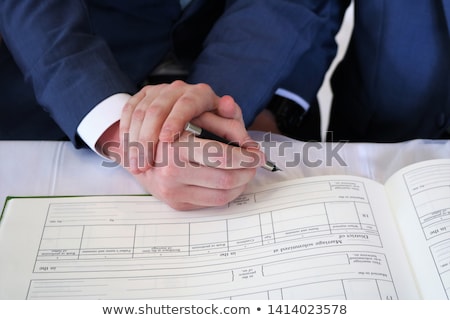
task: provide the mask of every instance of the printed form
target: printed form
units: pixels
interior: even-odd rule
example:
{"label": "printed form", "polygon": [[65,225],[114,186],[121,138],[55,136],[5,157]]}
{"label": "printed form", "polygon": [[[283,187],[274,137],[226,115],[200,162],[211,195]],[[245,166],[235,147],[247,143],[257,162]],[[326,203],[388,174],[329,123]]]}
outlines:
{"label": "printed form", "polygon": [[420,163],[412,167],[408,167],[397,173],[394,177],[399,179],[390,179],[386,184],[386,189],[391,195],[391,205],[396,214],[399,228],[406,244],[407,253],[411,264],[415,271],[421,293],[431,299],[450,299],[450,162],[437,160],[432,162]]}
{"label": "printed form", "polygon": [[[293,180],[265,186],[243,195],[225,207],[187,212],[177,212],[150,196],[71,197],[10,199],[3,217],[0,239],[2,259],[10,259],[0,266],[0,298],[21,299],[419,299],[420,295],[382,185],[364,178],[340,176],[330,176]],[[437,252],[447,242],[431,249]]]}

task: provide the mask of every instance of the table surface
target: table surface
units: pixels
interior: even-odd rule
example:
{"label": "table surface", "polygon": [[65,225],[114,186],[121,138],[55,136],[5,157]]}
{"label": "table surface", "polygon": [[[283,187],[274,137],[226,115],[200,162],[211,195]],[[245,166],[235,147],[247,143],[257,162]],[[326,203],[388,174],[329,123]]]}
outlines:
{"label": "table surface", "polygon": [[[0,203],[4,203],[6,196],[44,196],[89,195],[142,194],[146,192],[125,169],[117,166],[105,165],[105,160],[89,150],[75,149],[70,142],[40,141],[0,141],[1,164],[0,169]],[[272,161],[284,170],[274,173],[259,169],[250,186],[296,178],[323,175],[338,174],[355,175],[371,178],[382,183],[391,175],[404,166],[424,160],[444,158],[450,158],[450,140],[415,140],[406,142],[389,144],[365,143],[308,143],[292,140],[282,136],[272,135],[270,142],[262,142],[263,149]],[[250,132],[257,141],[267,140],[267,136],[260,132]]]}

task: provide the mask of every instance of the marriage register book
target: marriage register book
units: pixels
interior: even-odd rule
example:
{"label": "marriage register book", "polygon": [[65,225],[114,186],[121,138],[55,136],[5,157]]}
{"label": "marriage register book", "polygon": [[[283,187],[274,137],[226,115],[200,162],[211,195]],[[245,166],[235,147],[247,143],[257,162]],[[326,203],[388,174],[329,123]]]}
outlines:
{"label": "marriage register book", "polygon": [[347,299],[448,299],[450,295],[450,160],[433,160],[412,165],[397,172],[384,185],[368,179],[352,176],[324,176],[292,180],[252,188],[224,207],[187,212],[177,212],[150,196],[106,196],[23,198],[9,198],[3,211],[0,227],[0,299]]}

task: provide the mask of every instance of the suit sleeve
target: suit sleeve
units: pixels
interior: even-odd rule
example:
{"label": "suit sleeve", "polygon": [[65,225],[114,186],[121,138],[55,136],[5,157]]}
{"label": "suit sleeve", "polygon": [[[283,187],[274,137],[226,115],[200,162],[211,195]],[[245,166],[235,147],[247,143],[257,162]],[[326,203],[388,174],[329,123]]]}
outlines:
{"label": "suit sleeve", "polygon": [[7,46],[28,82],[32,83],[37,100],[69,137],[73,142],[77,144],[76,130],[83,117],[96,105],[107,97],[120,92],[131,92],[136,90],[129,80],[121,71],[107,45],[103,40],[95,36],[90,28],[88,15],[83,1],[75,0],[66,1],[54,0],[39,1],[27,0],[0,0],[0,32]]}
{"label": "suit sleeve", "polygon": [[[244,119],[247,125],[251,124],[255,116],[267,103],[277,88],[283,85],[291,87],[294,93],[299,86],[295,85],[298,71],[302,73],[303,63],[309,59],[317,64],[329,64],[337,49],[328,44],[333,41],[344,12],[343,8],[348,4],[348,0],[305,0],[301,1],[273,0],[255,1],[247,0],[227,1],[226,9],[209,34],[204,44],[204,49],[196,61],[189,81],[194,82],[204,82],[210,84],[219,95],[230,94],[243,109]],[[317,74],[310,71],[304,73],[314,77],[313,79],[304,79],[305,84],[312,80],[315,84],[320,82],[327,67],[319,66]],[[314,60],[312,53],[319,54]]]}

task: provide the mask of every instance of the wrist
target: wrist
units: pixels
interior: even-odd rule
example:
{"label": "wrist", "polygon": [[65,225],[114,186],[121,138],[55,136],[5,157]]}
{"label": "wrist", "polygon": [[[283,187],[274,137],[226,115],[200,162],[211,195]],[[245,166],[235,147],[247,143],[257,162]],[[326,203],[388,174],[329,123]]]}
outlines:
{"label": "wrist", "polygon": [[117,158],[117,155],[121,155],[120,141],[120,137],[119,120],[105,130],[104,132],[97,141],[95,145],[95,149],[102,155],[117,162],[120,162],[120,158]]}

